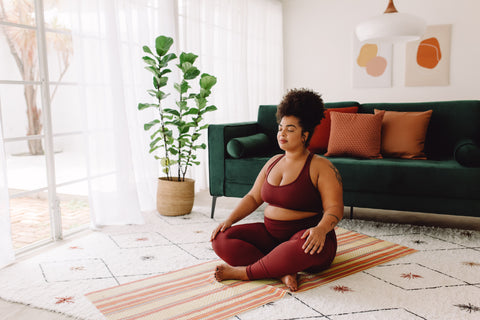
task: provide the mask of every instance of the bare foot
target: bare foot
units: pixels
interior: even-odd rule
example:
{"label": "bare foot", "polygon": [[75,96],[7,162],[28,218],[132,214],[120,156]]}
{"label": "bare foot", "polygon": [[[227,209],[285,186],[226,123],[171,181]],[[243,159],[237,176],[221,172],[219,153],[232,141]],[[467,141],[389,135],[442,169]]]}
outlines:
{"label": "bare foot", "polygon": [[297,291],[298,287],[297,278],[297,274],[292,274],[290,275],[286,275],[282,277],[281,278],[282,283],[284,283],[290,291]]}
{"label": "bare foot", "polygon": [[248,280],[248,277],[246,271],[246,267],[234,267],[227,264],[217,265],[215,272],[215,276],[216,280],[220,282],[224,280],[244,280],[244,281]]}

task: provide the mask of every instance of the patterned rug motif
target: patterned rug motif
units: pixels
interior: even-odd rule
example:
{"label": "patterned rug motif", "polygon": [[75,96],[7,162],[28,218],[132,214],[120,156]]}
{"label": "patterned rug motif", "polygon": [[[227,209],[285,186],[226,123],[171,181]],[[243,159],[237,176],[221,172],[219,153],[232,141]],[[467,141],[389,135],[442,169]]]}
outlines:
{"label": "patterned rug motif", "polygon": [[[282,298],[234,316],[232,319],[241,320],[331,319],[335,320],[400,319],[478,319],[480,315],[480,232],[344,219],[338,224],[341,228],[417,250],[416,254],[409,254],[360,271],[313,288],[294,293],[286,292]],[[79,319],[98,320],[106,318],[87,298],[85,294],[165,274],[218,259],[211,248],[209,236],[214,227],[228,215],[228,210],[217,210],[215,220],[209,219],[210,207],[196,207],[191,214],[181,217],[165,217],[152,213],[146,213],[146,225],[118,226],[107,227],[72,239],[0,270],[0,298],[58,312]],[[260,210],[248,217],[245,222],[257,222],[263,218]],[[306,289],[310,280],[300,279]]]}

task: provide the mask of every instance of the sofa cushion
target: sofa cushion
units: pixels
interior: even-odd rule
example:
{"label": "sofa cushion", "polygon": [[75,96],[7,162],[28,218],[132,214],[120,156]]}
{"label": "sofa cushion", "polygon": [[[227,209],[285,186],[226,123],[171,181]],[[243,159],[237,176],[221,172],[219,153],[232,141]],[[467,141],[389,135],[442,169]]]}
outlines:
{"label": "sofa cushion", "polygon": [[338,158],[330,158],[331,162],[336,166],[343,178],[344,191],[360,191],[364,193],[379,194],[414,195],[420,198],[424,196],[441,198],[478,199],[480,194],[480,184],[473,181],[480,181],[480,169],[475,169],[464,167],[454,160],[437,161],[433,160],[410,160],[389,158],[361,161],[350,158],[340,157]]}
{"label": "sofa cushion", "polygon": [[354,107],[334,108],[330,108],[325,110],[325,118],[321,120],[320,124],[316,126],[308,147],[308,150],[314,153],[325,153],[327,150],[330,133],[331,125],[331,119],[330,112],[356,113],[358,110],[358,106],[352,106]]}
{"label": "sofa cushion", "polygon": [[[424,151],[425,139],[428,126],[431,116],[432,110],[421,112],[408,112],[386,111],[382,121],[382,133],[381,152],[383,157],[389,157],[409,159],[427,159]],[[379,113],[380,109],[375,109],[375,114]]]}
{"label": "sofa cushion", "polygon": [[369,159],[375,159],[382,158],[380,151],[381,143],[381,129],[383,116],[385,112],[380,112],[376,114],[356,114],[333,112],[331,114],[331,126],[330,137],[327,152],[324,156],[348,156]]}
{"label": "sofa cushion", "polygon": [[237,158],[257,156],[265,154],[265,150],[270,150],[272,143],[266,134],[262,133],[251,135],[243,137],[239,137],[231,139],[227,144],[227,153],[233,158]]}
{"label": "sofa cushion", "polygon": [[462,139],[456,144],[454,152],[454,159],[460,164],[464,166],[471,167],[480,167],[480,147],[471,139]]}

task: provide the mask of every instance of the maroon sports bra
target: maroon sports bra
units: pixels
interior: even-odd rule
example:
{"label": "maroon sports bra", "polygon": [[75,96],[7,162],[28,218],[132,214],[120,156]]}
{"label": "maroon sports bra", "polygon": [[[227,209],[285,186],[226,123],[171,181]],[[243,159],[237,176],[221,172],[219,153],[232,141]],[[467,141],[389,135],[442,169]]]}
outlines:
{"label": "maroon sports bra", "polygon": [[268,181],[268,176],[272,168],[282,159],[284,155],[275,160],[267,169],[266,178],[261,190],[261,194],[262,200],[270,205],[282,208],[300,211],[323,213],[323,207],[321,197],[318,190],[313,184],[310,177],[310,164],[313,157],[313,153],[310,153],[298,177],[292,182],[288,184],[280,186],[271,185]]}

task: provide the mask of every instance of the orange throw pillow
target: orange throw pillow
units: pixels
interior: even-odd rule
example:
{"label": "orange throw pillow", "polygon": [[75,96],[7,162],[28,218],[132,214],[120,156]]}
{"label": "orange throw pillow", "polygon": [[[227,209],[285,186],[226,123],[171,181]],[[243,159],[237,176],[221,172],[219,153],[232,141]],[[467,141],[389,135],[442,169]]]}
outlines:
{"label": "orange throw pillow", "polygon": [[381,142],[381,131],[384,112],[380,112],[376,114],[353,114],[335,112],[331,114],[331,127],[329,143],[327,152],[324,156],[348,156],[369,159],[379,159],[383,157],[380,152]]}
{"label": "orange throw pillow", "polygon": [[333,108],[329,108],[325,110],[325,118],[321,120],[320,124],[316,126],[308,147],[308,151],[315,153],[325,153],[327,149],[329,140],[331,125],[331,119],[330,112],[357,113],[359,107],[355,106],[353,107]]}
{"label": "orange throw pillow", "polygon": [[[425,139],[432,112],[432,110],[421,112],[409,112],[385,111],[382,126],[382,141],[381,152],[383,156],[388,157],[411,159],[427,159],[424,151]],[[374,109],[375,113],[384,112],[383,110]]]}

